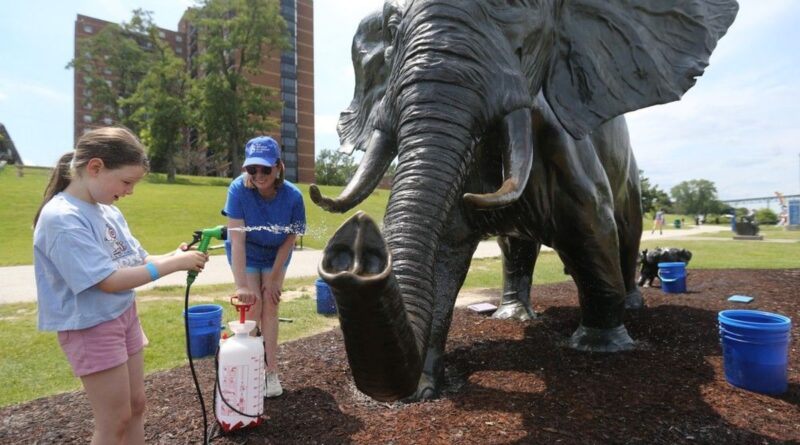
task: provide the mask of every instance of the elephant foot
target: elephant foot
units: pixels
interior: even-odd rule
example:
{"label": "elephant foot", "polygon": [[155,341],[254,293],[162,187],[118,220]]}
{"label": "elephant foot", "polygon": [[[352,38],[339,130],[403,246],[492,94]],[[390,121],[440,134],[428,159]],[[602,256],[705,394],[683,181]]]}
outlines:
{"label": "elephant foot", "polygon": [[497,319],[515,319],[521,321],[525,321],[537,318],[537,316],[530,306],[522,303],[518,300],[510,300],[502,302],[499,308],[493,313],[492,318]]}
{"label": "elephant foot", "polygon": [[631,350],[635,349],[636,345],[634,341],[629,335],[624,325],[608,329],[602,329],[586,327],[582,325],[573,333],[569,341],[569,346],[574,349],[593,352],[615,352]]}
{"label": "elephant foot", "polygon": [[644,302],[643,297],[640,291],[636,288],[627,294],[625,300],[625,308],[635,310],[644,309]]}
{"label": "elephant foot", "polygon": [[410,403],[421,401],[438,399],[440,395],[440,387],[439,382],[437,382],[430,376],[424,373],[423,373],[420,378],[417,389],[414,394],[404,399],[403,402]]}

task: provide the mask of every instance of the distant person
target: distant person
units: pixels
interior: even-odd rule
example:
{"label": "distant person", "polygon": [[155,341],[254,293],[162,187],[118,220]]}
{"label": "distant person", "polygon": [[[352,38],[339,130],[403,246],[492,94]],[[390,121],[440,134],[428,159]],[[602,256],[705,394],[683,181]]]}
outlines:
{"label": "distant person", "polygon": [[[278,307],[286,271],[290,262],[296,237],[304,233],[306,224],[304,205],[301,192],[296,186],[285,179],[285,168],[277,142],[267,135],[251,139],[245,146],[245,158],[242,168],[244,173],[231,183],[223,212],[228,218],[228,239],[226,243],[226,250],[236,286],[235,294],[242,303],[254,303],[253,308],[247,312],[248,318],[256,321],[263,335],[266,354],[266,397],[278,397],[283,392],[278,375],[277,358],[278,340]],[[244,231],[244,227],[260,229]]]}
{"label": "distant person", "polygon": [[143,147],[133,134],[123,128],[107,127],[87,132],[80,138],[74,151],[62,156],[52,174],[41,206],[34,219],[34,262],[38,300],[38,326],[41,331],[58,331],[58,340],[76,376],[80,378],[94,414],[93,444],[119,443],[144,444],[144,417],[145,405],[143,350],[146,340],[138,318],[133,289],[170,273],[186,270],[201,271],[208,258],[203,252],[178,250],[162,256],[150,256],[132,235],[120,210],[112,204],[133,192],[134,187],[148,171],[148,161]]}
{"label": "distant person", "polygon": [[664,209],[659,209],[656,213],[654,218],[653,225],[651,232],[652,235],[657,229],[659,232],[659,234],[663,234],[663,227],[664,223],[665,215]]}

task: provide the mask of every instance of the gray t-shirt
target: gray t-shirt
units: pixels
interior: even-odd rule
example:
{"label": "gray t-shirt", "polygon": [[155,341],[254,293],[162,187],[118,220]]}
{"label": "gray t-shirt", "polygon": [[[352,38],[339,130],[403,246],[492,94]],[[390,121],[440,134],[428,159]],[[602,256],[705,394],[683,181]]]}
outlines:
{"label": "gray t-shirt", "polygon": [[34,231],[34,262],[38,299],[38,326],[40,330],[58,331],[88,328],[117,317],[130,307],[134,298],[133,289],[109,294],[100,290],[95,286],[118,269],[141,265],[148,254],[132,235],[122,214],[115,206],[89,203],[63,192],[53,197],[43,208]]}

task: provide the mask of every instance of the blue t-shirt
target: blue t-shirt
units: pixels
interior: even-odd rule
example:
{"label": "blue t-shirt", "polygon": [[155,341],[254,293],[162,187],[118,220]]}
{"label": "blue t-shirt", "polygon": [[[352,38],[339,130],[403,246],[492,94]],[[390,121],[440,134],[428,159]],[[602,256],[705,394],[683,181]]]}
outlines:
{"label": "blue t-shirt", "polygon": [[[278,189],[275,197],[271,199],[265,199],[259,194],[258,190],[245,187],[243,174],[234,180],[229,187],[227,200],[222,213],[230,218],[244,220],[245,227],[261,229],[246,232],[246,267],[271,268],[276,258],[278,249],[290,234],[302,235],[305,231],[306,227],[305,209],[301,192],[294,184],[284,180],[283,185]],[[230,240],[226,240],[226,249],[230,262]]]}
{"label": "blue t-shirt", "polygon": [[63,192],[54,196],[43,208],[34,231],[34,264],[38,303],[38,326],[40,330],[58,331],[88,328],[117,317],[130,307],[134,299],[134,290],[129,290],[112,293],[103,292],[95,286],[118,269],[141,265],[148,254],[132,235],[122,214],[116,206],[90,203]]}

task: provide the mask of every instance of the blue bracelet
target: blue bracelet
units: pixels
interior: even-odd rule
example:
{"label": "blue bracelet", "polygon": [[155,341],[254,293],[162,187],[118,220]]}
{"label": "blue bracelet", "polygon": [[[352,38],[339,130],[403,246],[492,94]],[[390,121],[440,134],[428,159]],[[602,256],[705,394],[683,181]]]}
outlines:
{"label": "blue bracelet", "polygon": [[151,281],[154,281],[161,277],[154,263],[150,262],[148,262],[147,264],[146,262],[146,267],[150,275]]}

